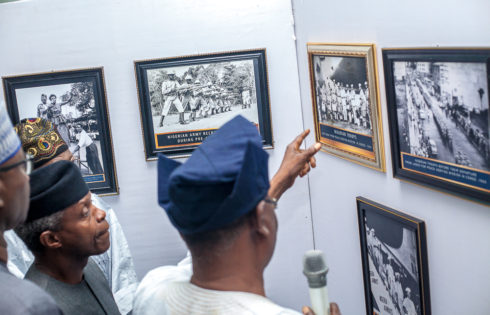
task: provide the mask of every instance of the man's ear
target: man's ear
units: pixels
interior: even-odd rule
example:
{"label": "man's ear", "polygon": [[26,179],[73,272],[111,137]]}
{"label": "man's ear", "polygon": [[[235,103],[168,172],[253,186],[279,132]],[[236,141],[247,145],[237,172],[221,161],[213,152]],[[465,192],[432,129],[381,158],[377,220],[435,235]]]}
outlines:
{"label": "man's ear", "polygon": [[52,231],[49,230],[42,232],[40,236],[40,242],[45,248],[50,249],[55,249],[59,248],[63,245],[62,244],[57,234],[58,233],[56,233]]}
{"label": "man's ear", "polygon": [[255,214],[253,220],[253,226],[256,233],[263,237],[268,237],[272,233],[273,223],[273,218],[270,213],[266,206],[265,202],[261,201],[254,210]]}

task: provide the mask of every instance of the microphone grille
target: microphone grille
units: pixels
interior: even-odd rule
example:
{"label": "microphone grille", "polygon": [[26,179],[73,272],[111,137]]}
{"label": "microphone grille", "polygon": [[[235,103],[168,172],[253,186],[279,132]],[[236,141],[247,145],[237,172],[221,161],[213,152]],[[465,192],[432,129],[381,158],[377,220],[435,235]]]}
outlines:
{"label": "microphone grille", "polygon": [[325,259],[322,251],[318,250],[310,250],[305,253],[303,260],[303,264],[304,270],[305,275],[310,274],[325,273],[328,271],[328,267],[326,265]]}

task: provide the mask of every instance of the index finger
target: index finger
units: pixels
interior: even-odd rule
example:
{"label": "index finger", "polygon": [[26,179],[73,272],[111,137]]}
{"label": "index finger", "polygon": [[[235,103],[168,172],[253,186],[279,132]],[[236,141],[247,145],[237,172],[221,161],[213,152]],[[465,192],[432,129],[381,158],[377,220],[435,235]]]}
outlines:
{"label": "index finger", "polygon": [[310,129],[307,129],[305,130],[293,140],[294,146],[295,149],[298,150],[301,144],[306,137],[310,132]]}

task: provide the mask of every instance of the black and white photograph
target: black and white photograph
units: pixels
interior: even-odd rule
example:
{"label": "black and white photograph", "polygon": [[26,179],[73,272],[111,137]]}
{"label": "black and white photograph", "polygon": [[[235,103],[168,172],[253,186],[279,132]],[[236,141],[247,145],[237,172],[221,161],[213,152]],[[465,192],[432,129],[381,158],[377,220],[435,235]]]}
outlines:
{"label": "black and white photograph", "polygon": [[320,122],[351,131],[367,135],[372,135],[369,101],[369,91],[367,79],[366,59],[362,57],[340,57],[316,55],[313,59],[314,68],[316,73],[315,80],[318,112]]}
{"label": "black and white photograph", "polygon": [[395,62],[394,67],[398,120],[400,124],[400,145],[401,151],[420,156],[439,160],[490,172],[489,141],[488,87],[486,63],[456,62]]}
{"label": "black and white photograph", "polygon": [[257,98],[255,88],[255,80],[254,69],[252,59],[242,61],[222,62],[189,66],[163,68],[148,70],[147,74],[151,97],[151,107],[155,134],[161,133],[212,128],[216,129],[235,116],[239,114],[258,125]]}
{"label": "black and white photograph", "polygon": [[[41,118],[49,121],[55,126],[74,157],[74,162],[79,168],[85,180],[91,188],[110,191],[114,189],[105,187],[111,180],[112,175],[111,164],[103,161],[112,160],[112,147],[108,149],[104,146],[111,145],[110,133],[101,126],[108,126],[108,122],[100,123],[106,109],[105,102],[105,92],[100,90],[100,82],[96,82],[102,73],[100,69],[93,69],[90,78],[86,77],[86,71],[78,74],[82,77],[77,79],[77,73],[70,74],[61,71],[58,75],[54,73],[44,75],[42,80],[40,76],[16,77],[10,77],[4,78],[4,85],[10,87],[8,106],[15,122],[30,118]],[[51,80],[43,79],[50,76]],[[111,156],[106,156],[109,151]],[[104,104],[100,104],[102,98]]]}
{"label": "black and white photograph", "polygon": [[385,77],[387,81],[387,93],[391,138],[394,142],[392,148],[394,156],[393,162],[396,176],[419,181],[475,199],[486,201],[490,201],[490,162],[489,139],[490,126],[489,103],[489,84],[490,50],[481,49],[455,50],[451,49],[417,50],[396,50],[384,49],[383,53],[385,65]]}
{"label": "black and white photograph", "polygon": [[428,278],[424,270],[427,266],[420,266],[419,262],[427,259],[426,254],[419,245],[419,241],[425,243],[425,239],[420,239],[425,231],[420,234],[425,225],[422,221],[358,196],[357,200],[361,238],[361,248],[363,259],[367,306],[367,314],[392,315],[418,315],[430,313],[424,304],[428,302],[424,295],[428,293]]}
{"label": "black and white photograph", "polygon": [[270,145],[271,134],[267,79],[265,65],[265,50],[204,55],[135,62],[138,84],[147,159],[151,159],[159,151],[171,156],[186,156],[209,135],[235,116],[242,115],[257,126],[264,138],[264,145]]}
{"label": "black and white photograph", "polygon": [[377,70],[374,44],[308,44],[312,98],[317,141],[323,144],[322,149],[327,152],[355,162],[381,171],[385,171],[383,144],[381,129],[379,95],[377,83]]}

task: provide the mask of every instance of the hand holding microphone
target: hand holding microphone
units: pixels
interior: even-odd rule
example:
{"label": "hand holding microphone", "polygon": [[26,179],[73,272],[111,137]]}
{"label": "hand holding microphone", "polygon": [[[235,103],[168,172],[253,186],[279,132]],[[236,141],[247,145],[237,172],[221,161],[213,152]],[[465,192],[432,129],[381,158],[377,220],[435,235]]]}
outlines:
{"label": "hand holding microphone", "polygon": [[[308,315],[341,315],[338,306],[334,303],[330,304],[328,299],[327,282],[326,277],[328,270],[324,257],[323,252],[319,250],[310,250],[305,253],[303,260],[303,272],[307,278],[309,287],[311,304],[311,309],[307,307],[303,308],[303,314]],[[312,308],[313,312],[310,312]]]}

